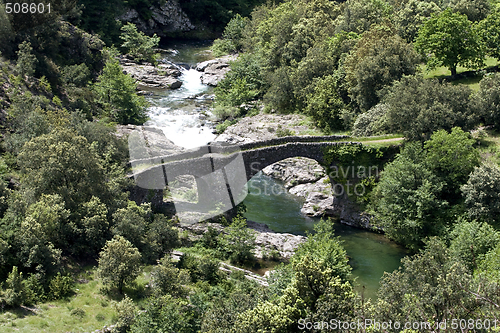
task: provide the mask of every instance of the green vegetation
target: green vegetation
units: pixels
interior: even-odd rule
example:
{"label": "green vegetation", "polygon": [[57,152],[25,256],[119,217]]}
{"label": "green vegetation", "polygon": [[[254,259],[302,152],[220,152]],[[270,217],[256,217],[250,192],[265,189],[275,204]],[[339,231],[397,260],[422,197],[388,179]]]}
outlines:
{"label": "green vegetation", "polygon": [[[0,332],[20,331],[85,332],[115,324],[116,332],[297,332],[302,321],[358,320],[438,322],[457,318],[498,320],[500,253],[500,138],[500,75],[496,73],[499,56],[499,3],[482,0],[429,1],[425,0],[315,0],[255,1],[193,0],[180,2],[181,7],[198,26],[222,34],[212,47],[215,54],[239,53],[228,74],[217,87],[213,114],[220,120],[219,133],[242,117],[263,111],[277,114],[302,113],[316,126],[310,133],[350,133],[364,145],[341,145],[323,150],[328,171],[337,183],[360,182],[367,191],[360,197],[343,197],[372,216],[371,223],[391,239],[412,251],[396,271],[384,274],[377,297],[367,301],[355,291],[350,262],[330,220],[320,221],[290,259],[278,264],[255,260],[256,236],[242,216],[220,220],[225,230],[210,226],[202,235],[181,228],[173,215],[150,205],[129,200],[132,183],[128,177],[126,139],[116,136],[116,124],[142,124],[146,119],[147,100],[137,95],[134,79],[123,73],[118,59],[122,56],[113,44],[137,62],[155,62],[159,37],[146,35],[135,26],[115,20],[131,8],[144,20],[151,18],[153,6],[165,4],[157,0],[109,1],[81,1],[81,8],[71,1],[53,1],[53,13],[45,15],[6,15],[4,4],[0,4],[0,130]],[[248,278],[242,270],[224,271],[229,264],[261,269],[276,265],[264,286]],[[262,255],[272,260],[281,260],[277,249],[265,248]],[[356,177],[337,172],[350,166],[359,168]],[[280,125],[274,132],[279,137],[295,134]],[[479,71],[461,74],[471,68]],[[375,168],[375,175],[365,174]]]}

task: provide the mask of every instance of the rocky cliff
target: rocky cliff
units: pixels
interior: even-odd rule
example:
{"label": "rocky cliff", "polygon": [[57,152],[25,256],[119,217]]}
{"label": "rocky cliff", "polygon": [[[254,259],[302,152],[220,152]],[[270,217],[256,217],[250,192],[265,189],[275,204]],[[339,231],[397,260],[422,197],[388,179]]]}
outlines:
{"label": "rocky cliff", "polygon": [[185,32],[195,29],[195,27],[179,5],[179,0],[168,0],[159,7],[153,6],[149,8],[151,12],[151,17],[147,20],[140,16],[138,12],[134,9],[131,9],[117,19],[125,22],[135,23],[139,30],[148,35],[152,35],[156,33],[159,37],[164,37],[168,36],[172,33]]}

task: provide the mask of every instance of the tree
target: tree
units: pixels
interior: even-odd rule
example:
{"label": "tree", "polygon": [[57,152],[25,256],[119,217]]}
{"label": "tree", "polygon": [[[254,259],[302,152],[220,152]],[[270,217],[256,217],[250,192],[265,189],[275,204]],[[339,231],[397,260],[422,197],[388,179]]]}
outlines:
{"label": "tree", "polygon": [[419,30],[418,36],[415,42],[415,47],[427,61],[428,68],[434,68],[441,65],[449,68],[453,77],[457,73],[457,66],[461,65],[465,67],[478,67],[483,64],[484,52],[476,29],[468,19],[466,15],[455,13],[450,9],[449,8],[437,15],[432,16]]}
{"label": "tree", "polygon": [[466,15],[469,20],[473,22],[478,22],[482,20],[487,16],[490,11],[490,0],[450,0],[448,6],[454,11]]}
{"label": "tree", "polygon": [[344,129],[345,125],[342,118],[342,112],[344,108],[347,108],[340,97],[338,91],[338,83],[336,78],[331,75],[326,76],[314,79],[311,85],[312,89],[311,93],[307,95],[305,112],[312,117],[318,127],[327,132]]}
{"label": "tree", "polygon": [[212,49],[215,56],[220,56],[225,54],[234,53],[238,52],[242,50],[242,46],[243,33],[246,26],[249,20],[245,18],[238,14],[236,14],[229,22],[225,28],[221,39],[216,39],[213,44]]}
{"label": "tree", "polygon": [[34,75],[35,71],[35,67],[38,61],[33,53],[33,49],[30,42],[25,41],[19,45],[19,50],[16,52],[18,56],[16,68],[19,74],[23,76],[27,76],[30,77]]}
{"label": "tree", "polygon": [[426,20],[434,14],[440,12],[439,6],[433,1],[411,0],[404,2],[404,6],[394,14],[395,24],[399,35],[409,43],[412,43],[416,37],[419,29]]}
{"label": "tree", "polygon": [[174,267],[168,256],[166,256],[160,260],[159,264],[155,266],[151,272],[151,280],[149,284],[156,296],[162,296],[168,294],[174,297],[179,297],[183,296],[186,292],[185,288],[181,284],[180,271],[178,268]]}
{"label": "tree", "polygon": [[485,163],[475,169],[470,175],[466,184],[461,187],[462,192],[465,199],[465,203],[468,213],[471,218],[484,220],[498,223],[500,220],[500,169],[497,165],[490,163]]}
{"label": "tree", "polygon": [[140,272],[141,256],[137,248],[136,248],[127,240],[121,236],[114,236],[112,240],[108,241],[100,254],[99,254],[97,274],[103,280],[103,284],[110,287],[117,287],[119,292],[122,293],[125,284],[134,281]]}
{"label": "tree", "polygon": [[95,84],[94,89],[100,101],[107,109],[112,119],[121,124],[131,124],[142,125],[147,119],[146,108],[148,104],[143,96],[138,96],[136,92],[136,85],[134,79],[123,72],[118,61],[113,58],[107,61],[102,73]]}
{"label": "tree", "polygon": [[86,139],[69,130],[63,129],[38,137],[25,144],[18,157],[18,162],[22,172],[22,181],[25,187],[33,190],[36,200],[44,194],[57,194],[65,201],[65,207],[73,214],[81,212],[82,204],[91,200],[94,195],[105,203],[110,203],[112,196],[108,188],[104,170],[96,154]]}
{"label": "tree", "polygon": [[460,186],[466,182],[469,175],[475,167],[479,165],[479,152],[474,148],[475,139],[470,138],[470,134],[461,130],[459,127],[454,127],[449,134],[444,130],[440,130],[433,133],[430,140],[425,142],[424,147],[426,150],[426,161],[431,169],[445,184],[443,190],[448,202],[457,201],[460,196]]}
{"label": "tree", "polygon": [[370,29],[373,24],[377,24],[381,22],[386,18],[389,18],[392,13],[393,9],[387,1],[379,0],[347,0],[343,15],[338,20],[338,25],[336,29],[338,31],[354,32],[360,34]]}
{"label": "tree", "polygon": [[344,283],[350,276],[351,268],[348,264],[347,254],[341,245],[339,239],[334,236],[332,221],[323,220],[315,226],[315,235],[309,235],[307,241],[301,244],[292,258],[291,262],[295,275],[292,283],[298,291],[301,298],[310,309],[314,312],[318,301],[326,292],[335,278],[339,278],[339,282]]}
{"label": "tree", "polygon": [[405,42],[402,38],[395,34],[394,28],[388,24],[381,24],[372,27],[369,31],[365,32],[354,48],[346,59],[345,63],[346,79],[348,87],[349,95],[362,111],[368,110],[379,102],[381,90],[403,76],[415,74],[416,68],[420,61],[419,56],[413,49],[411,45]]}
{"label": "tree", "polygon": [[113,214],[113,225],[111,230],[114,235],[118,235],[123,237],[132,243],[132,245],[141,250],[147,245],[143,243],[148,223],[145,219],[150,220],[152,215],[150,204],[144,204],[139,206],[133,201],[129,201],[127,207],[119,209]]}
{"label": "tree", "polygon": [[472,296],[467,290],[471,290],[472,277],[461,264],[451,260],[449,252],[441,240],[433,238],[428,241],[424,250],[412,257],[403,258],[401,268],[391,273],[385,273],[381,280],[381,286],[378,292],[378,299],[375,305],[376,313],[374,317],[379,321],[419,322],[425,321],[437,323],[445,320],[449,321],[453,318],[476,319],[483,317],[479,307],[483,301]]}
{"label": "tree", "polygon": [[424,161],[425,154],[419,143],[408,144],[394,161],[386,165],[379,183],[375,189],[374,198],[372,204],[378,221],[383,227],[387,236],[413,250],[417,250],[422,245],[422,241],[425,236],[440,234],[444,226],[439,215],[441,210],[447,206],[447,202],[440,199],[443,183],[433,174]]}
{"label": "tree", "polygon": [[472,272],[477,269],[479,264],[484,260],[486,254],[495,248],[500,242],[500,233],[487,223],[474,221],[470,222],[464,219],[460,219],[455,225],[449,236],[450,242],[450,255],[459,260]]}
{"label": "tree", "polygon": [[480,82],[480,89],[475,95],[473,99],[477,107],[484,119],[485,124],[493,124],[496,128],[500,128],[500,74],[496,73],[494,74],[485,76]]}
{"label": "tree", "polygon": [[253,258],[253,250],[255,247],[255,239],[256,237],[253,231],[247,228],[246,218],[237,215],[233,220],[230,226],[226,230],[228,234],[221,234],[219,241],[220,246],[232,262],[242,262]]}
{"label": "tree", "polygon": [[404,134],[408,140],[428,140],[433,132],[442,129],[449,131],[454,127],[460,127],[464,130],[472,129],[478,123],[478,117],[470,101],[472,90],[464,85],[452,85],[448,83],[441,84],[436,80],[430,80],[415,76],[407,76],[396,82],[388,90],[383,99],[384,104],[388,104],[387,123],[393,132]]}
{"label": "tree", "polygon": [[496,7],[498,8],[493,9],[489,15],[483,20],[479,24],[479,33],[486,47],[486,53],[499,60],[500,60],[500,8]]}
{"label": "tree", "polygon": [[120,37],[123,41],[122,47],[126,49],[129,55],[130,55],[137,61],[144,61],[155,62],[157,54],[155,52],[155,48],[157,48],[161,37],[157,37],[155,33],[152,38],[147,36],[142,32],[139,32],[134,24],[129,22],[121,28],[122,33]]}

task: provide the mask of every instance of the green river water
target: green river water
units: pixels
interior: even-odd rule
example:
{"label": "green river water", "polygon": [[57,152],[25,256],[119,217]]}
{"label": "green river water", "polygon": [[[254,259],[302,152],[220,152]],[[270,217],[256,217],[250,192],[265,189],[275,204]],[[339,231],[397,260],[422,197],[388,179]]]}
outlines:
{"label": "green river water", "polygon": [[[203,131],[198,128],[199,106],[205,104],[205,100],[193,100],[185,97],[211,92],[210,88],[201,84],[198,73],[195,69],[185,70],[182,76],[183,86],[178,90],[158,92],[148,98],[154,106],[150,109],[150,124],[162,128],[166,136],[177,144],[189,148],[202,145],[212,140],[216,136],[211,136],[211,130],[202,127]],[[365,297],[374,297],[378,288],[380,279],[384,272],[391,272],[399,267],[400,259],[406,254],[404,249],[389,241],[382,235],[350,227],[336,223],[335,228],[336,232],[340,237],[350,259],[350,264],[353,268],[353,274],[356,279],[356,289],[363,292]],[[279,195],[274,195],[271,190],[273,186],[282,187],[278,182],[259,173],[248,183],[249,193],[244,202],[247,207],[246,217],[253,221],[267,224],[273,231],[304,235],[307,230],[312,232],[314,224],[320,220],[302,215],[300,211],[303,201],[299,198],[286,192]],[[210,59],[210,55],[207,51],[210,46],[210,42],[186,43],[178,42],[162,46],[173,50],[165,55],[166,59],[175,63],[181,63],[194,67],[196,63]]]}
{"label": "green river water", "polygon": [[[379,285],[379,281],[384,272],[391,272],[399,267],[400,260],[406,253],[403,248],[388,240],[383,235],[347,226],[337,222],[335,222],[335,231],[342,241],[350,260],[349,264],[353,267],[353,275],[356,279],[356,289],[361,292],[364,288],[364,297],[375,297]],[[308,231],[312,232],[314,224],[318,222],[319,218],[312,218],[302,215],[300,210],[304,201],[288,192],[273,191],[273,188],[282,188],[282,185],[277,181],[260,173],[251,179],[248,185],[249,193],[244,202],[247,208],[246,217],[250,220],[268,225],[273,231],[303,235]]]}

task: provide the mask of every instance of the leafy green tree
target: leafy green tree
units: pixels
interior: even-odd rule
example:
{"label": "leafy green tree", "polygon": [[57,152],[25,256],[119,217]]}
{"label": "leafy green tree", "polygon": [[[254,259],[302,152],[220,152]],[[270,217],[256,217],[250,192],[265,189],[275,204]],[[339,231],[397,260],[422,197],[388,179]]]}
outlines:
{"label": "leafy green tree", "polygon": [[42,194],[39,201],[29,206],[27,212],[26,223],[33,224],[37,223],[41,226],[44,237],[58,248],[67,248],[71,239],[72,233],[72,225],[69,223],[70,211],[65,208],[65,203],[59,195],[46,195]]}
{"label": "leafy green tree", "polygon": [[83,204],[84,212],[81,222],[84,235],[85,235],[86,243],[85,249],[88,254],[95,255],[104,246],[109,234],[109,223],[107,218],[108,210],[105,204],[103,204],[97,196],[93,196],[90,201]]}
{"label": "leafy green tree", "polygon": [[146,245],[144,242],[144,238],[147,228],[148,222],[151,218],[152,214],[150,204],[144,204],[139,206],[133,201],[129,201],[127,207],[119,209],[113,214],[113,225],[111,229],[113,235],[118,235],[123,237],[132,243],[136,247],[143,250]]}
{"label": "leafy green tree", "polygon": [[246,220],[243,216],[234,217],[230,226],[226,230],[228,234],[221,234],[219,241],[220,246],[232,262],[242,262],[253,258],[253,250],[255,247],[255,239],[256,237],[254,233],[251,229],[247,228]]}
{"label": "leafy green tree", "polygon": [[464,219],[460,219],[455,225],[449,236],[450,240],[450,247],[449,247],[451,256],[457,258],[472,272],[473,270],[478,268],[478,264],[484,260],[486,254],[495,248],[500,242],[500,233],[487,223],[474,221],[470,222]]}
{"label": "leafy green tree", "polygon": [[234,332],[234,327],[239,319],[238,316],[248,310],[250,310],[256,306],[258,301],[255,295],[239,291],[235,291],[226,297],[216,297],[203,316],[201,327],[201,332],[206,333],[229,333]]}
{"label": "leafy green tree", "polygon": [[162,214],[155,214],[152,222],[148,225],[148,229],[144,237],[144,240],[146,247],[143,254],[147,262],[153,262],[168,254],[172,249],[181,245],[179,238],[179,232],[177,228],[173,226],[174,220],[168,219]]}
{"label": "leafy green tree", "polygon": [[[318,300],[316,304],[316,311],[311,316],[311,322],[328,322],[333,318],[342,321],[353,321],[356,317],[356,312],[358,301],[358,297],[352,286],[349,282],[342,282],[338,277],[331,280],[325,292]],[[322,329],[313,329],[313,332],[320,332],[325,331]]]}
{"label": "leafy green tree", "polygon": [[34,75],[36,67],[38,61],[33,53],[33,49],[30,42],[25,41],[19,45],[19,49],[17,52],[18,57],[17,62],[16,68],[19,74],[23,76],[27,76],[30,77]]}
{"label": "leafy green tree", "polygon": [[496,126],[496,128],[500,128],[500,74],[496,73],[496,74],[485,76],[480,82],[480,87],[479,91],[475,94],[473,99],[479,111],[484,118],[484,124],[492,124]]}
{"label": "leafy green tree", "polygon": [[454,13],[450,8],[437,15],[432,16],[419,30],[418,36],[415,42],[415,47],[427,61],[428,68],[434,68],[441,65],[448,67],[452,75],[457,75],[457,65],[468,67],[478,67],[482,65],[484,60],[484,53],[477,30],[467,18],[467,16],[458,13]]}
{"label": "leafy green tree", "polygon": [[387,236],[413,250],[418,249],[422,244],[422,240],[425,236],[441,234],[444,226],[439,216],[441,210],[447,206],[447,202],[440,199],[443,184],[432,172],[426,164],[424,158],[425,154],[419,143],[408,144],[394,161],[387,165],[375,190],[373,206],[378,222],[383,226]]}
{"label": "leafy green tree", "polygon": [[127,50],[127,53],[131,56],[137,61],[148,61],[154,63],[158,55],[154,52],[158,45],[161,37],[157,37],[155,33],[152,37],[148,37],[143,33],[137,30],[137,27],[133,24],[129,22],[121,28],[122,33],[120,37],[123,41],[122,47]]}
{"label": "leafy green tree", "polygon": [[112,240],[108,241],[99,256],[97,274],[103,280],[103,284],[110,287],[117,287],[119,292],[122,293],[125,284],[134,281],[140,272],[141,256],[137,248],[136,248],[127,240],[123,237],[118,235],[119,236],[114,236]]}
{"label": "leafy green tree", "polygon": [[22,221],[19,233],[16,237],[19,243],[18,261],[22,263],[22,265],[32,271],[35,271],[43,275],[47,274],[49,275],[58,269],[61,261],[62,249],[55,248],[54,244],[50,241],[50,237],[55,237],[46,233],[46,226],[43,225],[38,221],[29,216],[23,221]]}
{"label": "leafy green tree", "polygon": [[394,34],[394,29],[391,25],[381,24],[382,25],[373,26],[369,31],[365,32],[354,48],[346,59],[345,63],[346,79],[350,96],[357,104],[362,111],[366,111],[377,104],[379,100],[380,91],[394,81],[398,80],[404,75],[413,75],[420,60],[418,54],[414,51],[412,46],[408,44],[400,37]]}
{"label": "leafy green tree", "polygon": [[106,175],[97,155],[85,138],[69,130],[58,130],[46,135],[40,136],[25,144],[18,157],[18,163],[22,172],[22,179],[24,186],[34,191],[35,198],[39,198],[44,194],[57,194],[65,201],[65,208],[70,210],[72,214],[79,213],[82,208],[82,204],[91,200],[93,196],[97,197],[104,203],[110,203],[113,197],[107,186]]}
{"label": "leafy green tree", "polygon": [[411,0],[407,1],[404,1],[403,7],[396,11],[394,15],[395,24],[399,35],[409,43],[414,41],[421,26],[429,17],[441,11],[438,5],[432,1]]}
{"label": "leafy green tree", "polygon": [[374,317],[381,321],[419,322],[423,321],[436,322],[448,321],[453,318],[476,319],[481,318],[481,310],[477,311],[483,300],[477,299],[467,292],[472,287],[472,277],[462,265],[450,259],[450,253],[441,240],[433,238],[427,242],[425,250],[412,257],[402,258],[402,266],[397,270],[391,273],[384,273],[378,293],[378,300],[375,305],[376,311]]}
{"label": "leafy green tree", "polygon": [[347,107],[339,95],[338,90],[338,80],[332,75],[315,79],[311,85],[314,87],[311,93],[307,96],[305,112],[312,117],[318,127],[322,129],[326,132],[330,132],[343,129],[345,126],[342,116],[342,111]]}
{"label": "leafy green tree", "polygon": [[454,11],[466,15],[469,20],[473,22],[478,22],[482,20],[489,14],[490,10],[490,0],[449,0],[448,6]]}
{"label": "leafy green tree", "polygon": [[490,163],[485,163],[480,166],[473,169],[475,170],[470,175],[468,181],[461,188],[465,201],[465,205],[471,218],[484,220],[494,222],[498,224],[500,211],[500,169],[497,165]]}
{"label": "leafy green tree", "polygon": [[109,114],[113,120],[121,124],[133,124],[142,125],[147,119],[146,111],[147,103],[144,97],[136,94],[136,85],[134,79],[128,75],[124,74],[118,61],[113,58],[107,61],[102,73],[94,85],[94,89],[101,103],[103,103]]}
{"label": "leafy green tree", "polygon": [[174,267],[168,256],[161,259],[158,265],[155,266],[151,272],[151,280],[149,284],[156,296],[162,296],[168,294],[174,297],[178,297],[183,296],[186,292],[185,288],[181,284],[180,270],[178,268]]}
{"label": "leafy green tree", "polygon": [[305,243],[301,244],[292,258],[291,262],[295,275],[293,284],[298,291],[301,298],[314,312],[317,301],[324,295],[330,284],[336,277],[340,278],[341,282],[347,281],[350,275],[351,268],[348,264],[347,254],[341,245],[339,239],[334,236],[332,222],[324,220],[315,226],[315,235],[310,235]]}
{"label": "leafy green tree", "polygon": [[500,8],[496,6],[486,18],[479,23],[479,33],[486,47],[486,53],[499,60],[500,60]]}
{"label": "leafy green tree", "polygon": [[469,133],[463,131],[458,127],[454,127],[449,134],[444,130],[440,130],[433,133],[430,140],[425,142],[424,147],[426,150],[426,161],[431,169],[445,184],[443,190],[448,202],[456,201],[460,196],[460,186],[466,182],[469,175],[479,163],[479,152],[474,148],[475,140],[470,137]]}
{"label": "leafy green tree", "polygon": [[484,260],[481,261],[479,265],[479,273],[483,273],[498,284],[500,283],[500,243],[495,248],[490,251],[484,256]]}
{"label": "leafy green tree", "polygon": [[338,31],[354,32],[360,34],[370,29],[373,24],[377,24],[381,22],[386,18],[389,18],[392,13],[393,9],[386,0],[347,0],[343,15],[336,21],[338,25],[336,29]]}
{"label": "leafy green tree", "polygon": [[452,85],[448,83],[441,84],[436,80],[425,80],[421,77],[408,76],[393,84],[382,99],[389,107],[387,114],[387,123],[393,132],[402,133],[408,140],[428,140],[433,132],[442,129],[449,131],[454,127],[460,127],[464,130],[472,129],[478,122],[478,117],[470,101],[471,89],[463,85]]}
{"label": "leafy green tree", "polygon": [[226,54],[238,52],[242,50],[243,44],[242,46],[243,33],[246,26],[249,20],[245,18],[238,14],[236,14],[229,22],[225,28],[221,39],[216,39],[212,45],[212,49],[215,56],[220,56]]}

